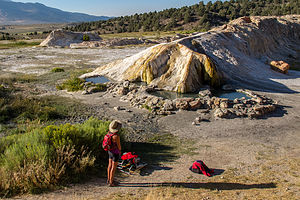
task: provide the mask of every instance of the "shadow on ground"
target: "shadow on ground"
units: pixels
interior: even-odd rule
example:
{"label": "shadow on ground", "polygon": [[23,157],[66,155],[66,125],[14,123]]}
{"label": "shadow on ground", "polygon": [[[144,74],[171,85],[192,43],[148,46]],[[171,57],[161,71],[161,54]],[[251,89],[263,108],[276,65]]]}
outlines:
{"label": "shadow on ground", "polygon": [[214,169],[214,171],[213,176],[217,176],[223,174],[223,172],[226,170],[220,169]]}
{"label": "shadow on ground", "polygon": [[156,165],[148,165],[148,166],[141,170],[140,173],[141,176],[147,176],[151,174],[155,171],[163,170],[167,171],[173,169],[170,167],[168,167]]}
{"label": "shadow on ground", "polygon": [[272,183],[251,184],[231,183],[220,183],[216,182],[204,183],[194,183],[174,182],[163,182],[159,183],[120,183],[119,187],[177,187],[184,188],[199,189],[204,188],[202,189],[219,190],[238,190],[255,189],[253,188],[259,189],[263,189],[276,188],[276,184]]}
{"label": "shadow on ground", "polygon": [[144,142],[131,142],[130,147],[130,149],[138,155],[141,159],[141,161],[148,163],[148,165],[158,165],[162,162],[171,162],[175,161],[178,157],[178,156],[171,152],[176,148],[169,145],[167,145],[158,143]]}
{"label": "shadow on ground", "polygon": [[147,176],[158,170],[168,170],[173,169],[165,166],[161,166],[161,163],[172,162],[178,159],[178,155],[174,153],[175,147],[174,147],[170,145],[152,142],[131,142],[130,145],[129,149],[131,149],[131,152],[134,152],[141,158],[141,162],[146,162],[148,165],[139,172],[141,176]]}
{"label": "shadow on ground", "polygon": [[287,112],[286,108],[292,108],[291,106],[277,105],[276,108],[277,109],[273,112],[267,114],[260,117],[259,119],[267,119],[271,117],[282,117],[287,114]]}

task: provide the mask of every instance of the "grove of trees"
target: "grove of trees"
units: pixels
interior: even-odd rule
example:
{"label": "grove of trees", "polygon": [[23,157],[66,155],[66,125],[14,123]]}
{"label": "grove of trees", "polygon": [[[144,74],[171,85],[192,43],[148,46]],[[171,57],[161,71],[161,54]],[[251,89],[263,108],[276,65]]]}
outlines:
{"label": "grove of trees", "polygon": [[88,22],[66,27],[67,30],[78,31],[82,32],[87,31],[98,31],[99,34],[114,33],[148,31],[160,31],[183,30],[192,30],[201,31],[210,29],[210,28],[224,24],[231,20],[235,19],[242,16],[276,16],[292,14],[300,14],[300,0],[231,0],[229,1],[215,1],[213,4],[210,0],[206,5],[202,0],[197,4],[180,8],[174,8],[168,9],[158,12],[156,11],[147,13],[131,15],[132,16],[124,16],[113,18],[109,20],[103,21]]}

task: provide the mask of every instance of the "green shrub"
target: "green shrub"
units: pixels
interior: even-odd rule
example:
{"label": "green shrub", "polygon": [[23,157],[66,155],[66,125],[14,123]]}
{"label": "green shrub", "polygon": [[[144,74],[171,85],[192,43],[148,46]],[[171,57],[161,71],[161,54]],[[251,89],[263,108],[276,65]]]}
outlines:
{"label": "green shrub", "polygon": [[[88,119],[84,124],[78,126],[80,130],[80,131],[84,133],[83,138],[82,138],[84,142],[85,143],[89,144],[89,149],[97,159],[96,162],[101,164],[102,160],[106,157],[106,153],[102,148],[102,142],[105,135],[107,134],[110,121],[103,121],[93,118]],[[124,141],[123,137],[122,139],[121,137],[121,141]]]}
{"label": "green shrub", "polygon": [[21,96],[16,96],[12,103],[11,104],[7,109],[13,111],[9,118],[16,118],[19,120],[28,120],[26,119],[33,120],[38,119],[42,121],[54,120],[57,119],[61,118],[65,115],[64,114],[54,107],[50,105],[49,104],[48,100],[47,100],[43,98],[24,98]]}
{"label": "green shrub", "polygon": [[[24,134],[13,135],[1,138],[0,139],[0,194],[7,194],[11,195],[22,192],[29,192],[34,193],[53,188],[63,183],[80,180],[80,178],[92,169],[97,167],[103,169],[106,162],[106,153],[101,147],[102,140],[108,130],[109,121],[103,121],[93,118],[91,118],[84,123],[75,125],[66,124],[58,126],[53,125],[42,128],[38,128]],[[121,142],[123,142],[124,129],[121,132]]]}
{"label": "green shrub", "polygon": [[16,48],[35,46],[40,44],[40,42],[28,42],[20,41],[18,42],[2,43],[0,43],[0,49]]}
{"label": "green shrub", "polygon": [[1,137],[0,140],[0,155],[4,153],[5,150],[9,148],[12,144],[14,144],[19,136],[17,135],[9,135],[11,136]]}
{"label": "green shrub", "polygon": [[58,72],[62,72],[66,71],[62,68],[60,67],[56,67],[52,69],[51,72],[57,73]]}
{"label": "green shrub", "polygon": [[31,132],[20,135],[19,136],[15,141],[15,143],[9,146],[5,150],[0,159],[2,167],[3,167],[7,170],[17,170],[23,167],[25,162],[27,163],[31,163],[36,162],[43,163],[48,160],[48,159],[51,154],[51,150],[50,146],[46,143],[47,139],[44,135],[37,131],[33,131],[35,132]]}
{"label": "green shrub", "polygon": [[142,107],[143,108],[147,109],[150,113],[152,110],[152,109],[149,105],[145,104],[143,104]]}
{"label": "green shrub", "polygon": [[51,125],[46,127],[43,132],[47,137],[51,143],[51,145],[55,147],[57,149],[61,147],[69,145],[74,146],[72,145],[79,146],[79,143],[81,135],[80,131],[76,126],[69,124],[65,124],[63,125],[57,126]]}
{"label": "green shrub", "polygon": [[69,115],[73,109],[74,105],[64,99],[59,99],[56,97],[50,96],[46,97],[34,98],[27,98],[20,95],[10,95],[9,91],[5,93],[0,92],[0,123],[6,123],[10,120],[16,119],[20,122],[28,120],[35,120],[37,119],[43,122],[59,119],[61,119]]}
{"label": "green shrub", "polygon": [[85,82],[84,80],[77,77],[71,77],[71,78],[62,83],[61,85],[55,87],[58,89],[65,89],[70,92],[70,91],[72,92],[80,90],[84,89],[83,88],[83,83]]}
{"label": "green shrub", "polygon": [[89,35],[85,34],[83,36],[83,41],[90,41],[90,39]]}
{"label": "green shrub", "polygon": [[107,85],[106,84],[98,83],[98,84],[90,86],[90,87],[95,86],[89,91],[92,93],[101,92],[106,91],[107,87]]}

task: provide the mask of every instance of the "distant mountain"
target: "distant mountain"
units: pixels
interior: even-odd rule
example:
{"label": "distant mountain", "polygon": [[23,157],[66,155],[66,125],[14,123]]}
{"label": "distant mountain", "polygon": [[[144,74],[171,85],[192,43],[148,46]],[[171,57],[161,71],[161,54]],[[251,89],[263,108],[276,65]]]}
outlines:
{"label": "distant mountain", "polygon": [[4,25],[19,24],[30,24],[53,23],[61,23],[78,22],[82,22],[102,20],[106,20],[110,18],[105,16],[94,16],[86,14],[78,13],[67,12],[54,8],[48,7],[42,4],[38,3],[27,3],[15,2],[8,0],[0,0],[0,24]]}

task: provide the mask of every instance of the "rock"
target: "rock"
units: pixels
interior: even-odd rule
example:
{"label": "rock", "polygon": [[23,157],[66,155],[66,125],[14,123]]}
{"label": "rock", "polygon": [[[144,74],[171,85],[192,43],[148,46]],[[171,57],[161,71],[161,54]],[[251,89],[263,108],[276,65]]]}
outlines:
{"label": "rock", "polygon": [[195,99],[197,100],[191,101],[189,102],[189,106],[191,110],[196,110],[201,108],[202,104],[200,99]]}
{"label": "rock", "polygon": [[220,108],[225,109],[223,108],[228,108],[229,106],[228,102],[224,102],[226,101],[220,103]]}
{"label": "rock", "polygon": [[223,109],[217,108],[214,112],[214,117],[217,118],[223,118],[224,114],[225,115],[223,111],[221,110]]}
{"label": "rock", "polygon": [[114,110],[119,111],[121,110],[121,107],[120,106],[116,106],[115,108],[114,106]]}
{"label": "rock", "polygon": [[214,98],[213,96],[212,100],[213,100],[214,107],[220,107],[221,99],[219,98]]}
{"label": "rock", "polygon": [[251,23],[252,22],[250,17],[246,16],[242,17],[241,16],[241,20],[242,20],[247,23]]}
{"label": "rock", "polygon": [[236,104],[240,103],[239,99],[237,98],[236,97],[233,101],[234,104]]}
{"label": "rock", "polygon": [[206,108],[210,109],[214,107],[214,100],[210,99],[208,101],[207,99],[205,106],[206,104]]}
{"label": "rock", "polygon": [[275,111],[276,107],[275,105],[255,105],[253,108],[253,110],[257,112],[261,115],[264,115],[271,112]]}
{"label": "rock", "polygon": [[126,88],[128,88],[130,84],[130,82],[128,81],[124,81],[123,83],[123,87]]}
{"label": "rock", "polygon": [[84,92],[83,90],[81,94],[84,95],[91,94],[86,90],[84,90]]}
{"label": "rock", "polygon": [[175,114],[173,112],[169,111],[161,111],[163,110],[159,111],[158,110],[157,114],[162,115],[170,115]]}
{"label": "rock", "polygon": [[83,41],[83,36],[87,34],[90,40],[91,41],[98,41],[103,40],[96,34],[94,34],[89,32],[83,33],[77,32],[73,32],[62,30],[53,30],[43,42],[41,42],[40,46],[57,47],[57,46],[62,47],[71,47],[69,46],[73,43],[82,43]]}
{"label": "rock", "polygon": [[257,102],[255,103],[262,104],[263,103],[263,99],[259,97],[255,98],[252,98],[252,101]]}
{"label": "rock", "polygon": [[165,99],[163,106],[163,110],[167,111],[171,111],[174,110],[174,105],[172,101],[167,99],[166,101]]}
{"label": "rock", "polygon": [[120,96],[125,95],[129,92],[128,88],[122,87],[120,88],[119,88],[117,93],[119,94],[117,95],[122,95]]}
{"label": "rock", "polygon": [[130,101],[127,96],[122,96],[120,99],[120,101],[125,102],[129,102]]}
{"label": "rock", "polygon": [[198,123],[200,123],[203,119],[201,117],[197,117],[196,119],[195,117],[195,122]]}
{"label": "rock", "polygon": [[199,94],[199,96],[204,97],[212,97],[212,94],[210,90],[208,89],[201,91],[197,94]]}
{"label": "rock", "polygon": [[272,69],[278,72],[285,74],[287,74],[290,67],[289,64],[283,61],[271,61],[270,63],[271,69]]}
{"label": "rock", "polygon": [[188,110],[189,108],[189,103],[186,101],[178,99],[176,99],[176,101],[175,105],[176,109]]}

